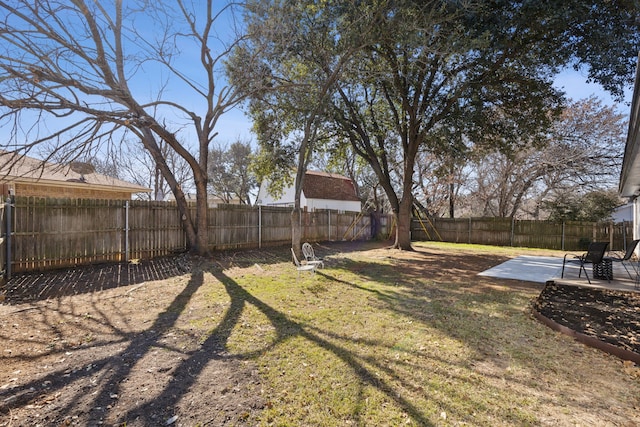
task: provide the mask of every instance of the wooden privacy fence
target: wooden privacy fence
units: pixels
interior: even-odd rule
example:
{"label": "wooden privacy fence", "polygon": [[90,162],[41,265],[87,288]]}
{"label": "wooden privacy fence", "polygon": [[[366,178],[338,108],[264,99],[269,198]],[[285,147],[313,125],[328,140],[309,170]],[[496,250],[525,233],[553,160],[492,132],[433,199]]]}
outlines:
{"label": "wooden privacy fence", "polygon": [[547,221],[525,220],[518,220],[507,218],[437,218],[433,219],[413,219],[412,226],[412,240],[428,240],[506,246],[552,249],[569,251],[584,250],[590,241],[608,241],[610,250],[626,250],[626,244],[633,239],[633,228],[630,222],[615,223],[567,222],[562,223]]}
{"label": "wooden privacy fence", "polygon": [[[2,220],[3,227],[10,225],[10,232],[2,234],[4,244],[0,244],[0,259],[9,261],[3,271],[24,272],[96,263],[127,261],[133,259],[146,259],[185,251],[187,246],[186,237],[182,227],[182,218],[175,203],[167,202],[57,199],[26,197],[16,197],[14,202],[3,207],[3,214],[12,218]],[[235,205],[220,205],[209,209],[207,233],[211,250],[246,248],[291,244],[291,208]],[[368,215],[327,211],[303,212],[300,219],[303,241],[353,240],[371,239],[371,223]],[[383,217],[378,227],[381,233],[387,233],[393,221]],[[191,212],[195,217],[195,206]]]}
{"label": "wooden privacy fence", "polygon": [[[0,270],[6,276],[13,272],[24,272],[105,262],[118,262],[156,257],[186,251],[187,245],[181,216],[174,202],[164,202],[63,199],[17,197],[13,202],[0,205]],[[632,223],[590,223],[569,222],[563,223],[495,218],[437,219],[412,221],[412,239],[554,249],[570,251],[585,249],[589,241],[609,241],[611,250],[625,250],[627,242],[632,241]],[[291,241],[291,209],[283,207],[221,205],[209,209],[207,233],[211,250],[243,248],[259,248],[264,246],[289,245]],[[394,222],[391,216],[378,216],[373,228],[370,215],[322,210],[302,213],[300,220],[303,241],[365,240],[372,238],[372,227],[380,236],[389,237],[393,235]]]}
{"label": "wooden privacy fence", "polygon": [[7,246],[7,238],[6,227],[8,220],[5,216],[10,209],[5,209],[5,204],[0,204],[0,286],[4,285],[6,281],[6,277],[10,275],[10,272],[7,271],[7,265],[8,267],[6,250]]}

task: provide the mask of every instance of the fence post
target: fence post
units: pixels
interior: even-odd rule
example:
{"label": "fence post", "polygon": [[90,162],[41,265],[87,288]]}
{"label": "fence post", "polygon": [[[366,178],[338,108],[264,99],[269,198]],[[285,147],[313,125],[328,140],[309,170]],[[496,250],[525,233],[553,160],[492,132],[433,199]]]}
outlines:
{"label": "fence post", "polygon": [[258,248],[261,248],[262,236],[262,217],[261,206],[263,205],[258,205],[258,211],[259,215],[258,222]]}
{"label": "fence post", "polygon": [[124,207],[125,209],[125,243],[124,259],[125,263],[129,263],[129,201],[127,200]]}
{"label": "fence post", "polygon": [[562,224],[562,228],[561,243],[561,250],[564,251],[565,249],[565,223],[563,220]]}
{"label": "fence post", "polygon": [[613,232],[614,234],[613,222],[610,222],[609,225],[609,250],[614,250],[614,246],[613,248],[614,243]]}
{"label": "fence post", "polygon": [[472,220],[470,216],[469,219],[468,225],[469,223],[468,230],[468,243],[471,244],[471,240],[472,226]]}
{"label": "fence post", "polygon": [[6,276],[5,278],[7,281],[11,279],[11,268],[12,256],[11,252],[12,214],[11,210],[12,206],[12,197],[13,196],[9,195],[6,200],[5,208],[6,212]]}
{"label": "fence post", "polygon": [[515,218],[513,217],[511,217],[511,225],[510,242],[510,246],[513,247],[514,245],[514,241],[515,223]]}

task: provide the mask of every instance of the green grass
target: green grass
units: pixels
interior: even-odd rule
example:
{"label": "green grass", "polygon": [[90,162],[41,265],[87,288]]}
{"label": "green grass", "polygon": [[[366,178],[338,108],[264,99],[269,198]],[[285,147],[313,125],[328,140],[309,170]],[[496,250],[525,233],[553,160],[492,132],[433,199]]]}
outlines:
{"label": "green grass", "polygon": [[[528,307],[538,291],[521,287],[513,289],[500,285],[477,287],[475,272],[438,281],[429,279],[428,269],[437,267],[426,258],[417,262],[425,271],[402,269],[392,256],[371,256],[369,252],[355,252],[326,263],[327,267],[314,276],[307,274],[299,276],[289,263],[264,266],[265,274],[231,273],[217,270],[205,278],[211,287],[206,297],[213,315],[194,324],[224,337],[227,351],[232,355],[256,363],[263,379],[263,397],[267,403],[260,420],[263,425],[293,426],[306,425],[326,426],[471,425],[538,425],[541,407],[551,412],[548,393],[570,381],[572,355],[566,342],[531,318]],[[509,256],[515,254],[514,249],[502,248],[425,244],[417,246],[429,251],[444,251],[450,256],[471,251]]]}

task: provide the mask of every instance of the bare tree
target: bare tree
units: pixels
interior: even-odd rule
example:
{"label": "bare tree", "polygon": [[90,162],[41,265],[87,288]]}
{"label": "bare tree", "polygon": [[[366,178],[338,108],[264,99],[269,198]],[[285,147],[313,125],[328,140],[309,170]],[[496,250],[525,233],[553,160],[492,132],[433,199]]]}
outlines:
{"label": "bare tree", "polygon": [[453,157],[440,157],[431,152],[422,152],[417,155],[414,183],[415,181],[414,198],[416,203],[421,205],[429,216],[439,217],[448,212],[449,218],[454,218],[457,198],[462,187],[466,182],[469,170],[464,163]]}
{"label": "bare tree", "polygon": [[[145,148],[174,195],[181,212],[190,250],[202,254],[207,253],[207,172],[209,148],[216,135],[216,125],[220,116],[243,100],[243,96],[232,87],[220,82],[223,61],[230,50],[241,37],[235,28],[232,2],[219,4],[211,0],[195,3],[179,0],[174,2],[120,1],[107,4],[82,0],[0,0],[0,122],[9,133],[0,148],[22,155],[47,146],[45,157],[56,154],[67,161],[94,156],[109,146],[134,143]],[[189,166],[197,200],[195,219],[187,207],[184,190],[170,163],[168,153],[180,157]]]}
{"label": "bare tree", "polygon": [[567,194],[582,195],[597,189],[604,190],[615,187],[621,165],[625,139],[626,123],[623,116],[610,106],[605,106],[595,97],[573,102],[566,108],[550,130],[545,140],[530,143],[528,148],[509,154],[493,152],[478,160],[474,166],[475,185],[472,196],[477,207],[475,214],[486,216],[513,217],[524,212],[526,201],[530,201],[534,210],[530,215],[538,218],[540,208],[545,202]]}
{"label": "bare tree", "polygon": [[[118,175],[122,178],[151,189],[151,193],[146,193],[143,197],[152,200],[163,201],[171,192],[170,187],[153,159],[145,149],[141,145],[129,144],[122,146],[125,150],[114,156],[112,162],[114,162]],[[165,159],[181,189],[188,193],[193,189],[191,168],[184,159],[171,150],[167,144],[160,140],[159,145],[161,151]]]}

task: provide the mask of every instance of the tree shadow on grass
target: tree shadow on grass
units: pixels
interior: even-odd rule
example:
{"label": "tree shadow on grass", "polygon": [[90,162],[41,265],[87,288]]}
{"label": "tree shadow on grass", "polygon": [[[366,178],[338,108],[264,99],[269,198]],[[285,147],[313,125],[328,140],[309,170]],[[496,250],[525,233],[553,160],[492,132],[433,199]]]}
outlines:
{"label": "tree shadow on grass", "polygon": [[[235,359],[248,360],[267,352],[281,343],[294,337],[299,337],[328,351],[349,366],[364,386],[368,385],[384,393],[390,399],[394,401],[418,424],[427,426],[431,424],[413,403],[399,395],[392,386],[377,376],[350,351],[323,338],[313,330],[291,319],[285,314],[267,304],[250,293],[219,269],[210,269],[211,273],[225,288],[230,300],[230,304],[223,318],[202,342],[199,348],[185,357],[173,372],[174,382],[179,382],[179,389],[171,383],[158,394],[143,404],[131,409],[119,417],[118,422],[123,423],[132,420],[148,425],[159,422],[157,415],[152,416],[160,406],[164,409],[164,419],[175,413],[179,403],[202,376],[205,369],[211,361]],[[156,345],[157,338],[175,323],[188,301],[203,281],[202,272],[195,274],[185,289],[145,333],[154,335],[154,339],[133,339],[125,351],[120,352],[120,356],[126,363],[112,366],[112,361],[106,362],[102,369],[110,371],[108,384],[116,387],[104,387],[95,399],[94,405],[100,407],[108,407],[113,395],[119,394],[118,384],[126,380],[136,359],[127,359],[135,355],[138,359]],[[256,351],[233,355],[229,355],[226,349],[233,330],[239,323],[244,309],[250,305],[259,310],[268,320],[275,329],[275,337],[269,345]],[[92,422],[101,420],[91,418]],[[380,365],[379,369],[386,369]]]}
{"label": "tree shadow on grass", "polygon": [[[347,349],[336,345],[323,338],[311,329],[291,319],[284,313],[270,306],[247,291],[234,280],[219,270],[210,270],[214,277],[222,283],[231,299],[231,303],[224,317],[203,342],[200,349],[185,360],[175,371],[174,377],[181,378],[181,389],[186,390],[192,387],[201,375],[203,370],[212,359],[227,358],[252,359],[267,352],[285,341],[298,336],[328,351],[349,366],[363,384],[376,388],[398,404],[414,421],[421,425],[427,426],[431,425],[418,408],[412,403],[395,392],[392,386],[379,378]],[[275,329],[275,337],[269,345],[258,350],[230,356],[226,353],[226,347],[234,327],[239,323],[243,310],[249,305],[255,307],[266,317]],[[176,394],[173,388],[165,388],[162,393],[146,404],[133,410],[122,418],[122,422],[131,419],[138,419],[148,413],[161,402],[166,407],[176,406],[183,396]],[[354,401],[353,407],[360,406]]]}
{"label": "tree shadow on grass", "polygon": [[60,270],[32,273],[16,274],[4,285],[5,295],[5,303],[13,305],[47,299],[102,291],[122,286],[128,286],[156,280],[162,280],[186,274],[192,267],[187,256],[181,255],[173,257],[161,257],[150,260],[143,260],[137,263],[119,263],[82,266]]}
{"label": "tree shadow on grass", "polygon": [[[545,364],[554,365],[554,350],[546,349],[544,332],[539,336],[504,334],[500,331],[517,330],[514,322],[527,321],[530,317],[525,299],[528,292],[533,297],[540,289],[540,284],[515,281],[493,281],[489,279],[476,277],[478,267],[491,262],[493,256],[478,257],[477,261],[467,254],[449,257],[445,264],[437,262],[441,257],[426,253],[411,253],[411,259],[392,260],[379,264],[356,260],[349,260],[342,266],[351,273],[346,277],[333,271],[319,273],[327,279],[370,294],[371,307],[377,308],[382,312],[392,312],[404,318],[421,323],[462,344],[468,353],[459,366],[455,361],[438,360],[431,353],[429,357],[443,364],[451,364],[453,372],[476,372],[476,366],[491,367],[490,372],[481,372],[486,382],[500,383],[506,381],[534,394],[540,387],[536,377],[544,371]],[[440,273],[437,277],[425,275],[424,266],[428,265],[444,271],[449,263],[453,267],[450,277]],[[542,403],[555,407],[557,403],[554,396],[538,396]],[[409,386],[407,378],[389,370],[395,382]],[[509,371],[513,366],[516,373],[521,369],[531,372],[531,379],[524,375],[516,377]],[[462,389],[469,383],[469,378],[461,377],[459,381]],[[567,365],[565,376],[571,377],[571,367]],[[502,422],[513,422],[506,413]],[[522,331],[534,331],[539,328],[533,326]],[[481,408],[487,402],[481,402],[476,408]],[[466,399],[472,403],[475,397],[471,396]],[[336,335],[334,339],[348,339]],[[459,270],[465,274],[455,274]]]}
{"label": "tree shadow on grass", "polygon": [[[48,417],[48,421],[59,423],[80,412],[80,421],[89,425],[104,423],[118,425],[161,425],[180,412],[182,421],[243,424],[243,414],[223,415],[206,420],[197,417],[190,420],[184,410],[184,400],[208,374],[207,368],[214,362],[235,363],[251,360],[292,338],[299,337],[329,352],[346,364],[360,380],[362,388],[370,386],[382,392],[420,425],[431,425],[417,406],[395,392],[393,386],[380,378],[354,354],[346,348],[328,341],[319,334],[251,294],[220,269],[213,268],[208,271],[225,287],[230,303],[221,320],[199,343],[196,349],[189,351],[180,351],[167,345],[163,339],[176,325],[190,301],[204,282],[204,271],[195,271],[184,288],[146,329],[136,334],[125,333],[114,325],[110,325],[118,339],[85,347],[87,351],[102,346],[110,349],[81,362],[78,358],[72,368],[55,370],[0,394],[3,401],[0,410],[6,412],[36,401],[39,397],[64,394],[66,396]],[[243,311],[248,306],[254,307],[264,315],[275,330],[275,338],[266,346],[257,350],[232,355],[226,350],[233,331],[239,325]],[[131,391],[126,385],[145,368],[140,366],[149,355],[159,350],[182,354],[171,374],[171,378],[158,388],[141,394],[140,404],[132,405],[133,398],[127,396]],[[259,396],[254,396],[249,409],[258,412],[264,404]],[[127,407],[119,407],[119,398],[126,398],[129,403]],[[244,365],[232,365],[243,375]],[[354,402],[353,407],[361,406]]]}
{"label": "tree shadow on grass", "polygon": [[[57,409],[58,421],[76,412],[76,407],[82,407],[87,413],[82,414],[87,425],[96,425],[104,423],[120,394],[121,385],[128,379],[137,362],[153,348],[165,346],[159,340],[168,330],[174,326],[190,300],[203,283],[203,271],[195,271],[185,287],[147,329],[138,334],[120,337],[119,345],[125,345],[124,349],[112,351],[110,355],[100,358],[91,358],[89,364],[54,372],[12,389],[10,400],[4,399],[10,404],[2,408],[3,412],[19,405],[25,404],[44,393],[50,395],[74,385],[77,381],[91,379],[92,385],[83,385],[73,389],[75,394]],[[161,422],[153,412],[136,412],[136,417],[146,425],[156,425]]]}
{"label": "tree shadow on grass", "polygon": [[[208,268],[209,272],[223,285],[229,301],[221,319],[198,343],[197,348],[186,351],[170,347],[163,338],[172,330],[205,280],[203,271],[195,271],[184,288],[145,330],[138,334],[128,335],[122,334],[117,344],[121,347],[107,357],[95,358],[87,365],[79,366],[71,372],[58,371],[23,385],[11,392],[20,397],[11,403],[11,407],[28,402],[33,393],[28,391],[48,382],[48,392],[60,391],[72,384],[91,378],[97,380],[96,386],[88,390],[76,387],[73,399],[66,401],[57,411],[61,414],[72,414],[77,406],[92,411],[83,418],[90,425],[102,422],[136,425],[159,425],[179,413],[183,422],[209,422],[220,425],[226,422],[242,425],[243,421],[241,414],[204,420],[198,417],[186,419],[184,401],[206,380],[222,382],[223,378],[205,378],[211,375],[209,368],[215,362],[237,364],[231,366],[242,374],[246,373],[240,362],[247,362],[259,357],[292,338],[299,338],[326,351],[350,369],[358,381],[359,393],[350,394],[363,402],[351,402],[352,419],[358,420],[364,403],[366,386],[373,388],[395,403],[414,423],[427,426],[432,424],[416,401],[402,395],[401,389],[411,389],[421,384],[411,378],[410,371],[421,367],[400,361],[391,369],[383,359],[374,356],[374,348],[384,346],[386,351],[390,350],[384,343],[366,342],[368,354],[362,355],[350,349],[361,343],[356,338],[333,332],[330,327],[307,325],[258,298],[219,268]],[[384,287],[374,289],[334,277],[330,269],[317,273],[330,284],[347,285],[370,292],[381,308],[427,323],[431,322],[429,315],[417,309],[424,303],[425,290],[416,288],[410,276],[417,273],[401,262],[395,263],[403,266],[401,275],[393,265],[373,268],[371,263],[344,260],[342,265],[365,278],[387,282]],[[171,374],[171,379],[140,397],[141,403],[121,408],[117,402],[119,398],[133,392],[126,385],[139,371],[146,357],[159,349],[181,355]],[[273,328],[275,336],[266,345],[256,350],[230,354],[228,350],[233,331],[242,322],[242,313],[250,306],[258,310]],[[459,334],[453,326],[440,323],[437,326],[450,336],[465,340],[470,338]],[[431,296],[443,301],[453,296],[446,290],[439,290],[436,286],[429,290]],[[251,404],[257,413],[264,403],[257,398]],[[439,400],[437,404],[446,409],[447,403]],[[479,345],[475,338],[470,342]],[[159,376],[155,371],[149,375]],[[241,384],[249,389],[251,385]]]}
{"label": "tree shadow on grass", "polygon": [[[47,271],[16,274],[0,289],[0,294],[4,294],[4,304],[14,305],[67,296],[98,292],[123,286],[134,285],[150,281],[164,280],[186,274],[191,270],[192,260],[188,254],[159,257],[134,263],[107,263]],[[292,259],[288,246],[275,246],[258,249],[226,250],[216,252],[213,259],[221,268],[247,267],[257,264],[265,265],[282,263]],[[385,243],[376,241],[354,241],[352,242],[326,242],[321,247],[321,255],[332,256],[337,254],[368,250],[374,248],[380,247]]]}
{"label": "tree shadow on grass", "polygon": [[[362,383],[361,387],[370,386],[382,392],[391,400],[396,402],[416,423],[426,426],[432,425],[422,413],[419,408],[396,392],[393,386],[380,378],[345,347],[339,346],[325,339],[312,328],[306,326],[292,319],[284,313],[270,306],[247,291],[234,280],[220,271],[212,271],[213,275],[223,284],[232,299],[232,303],[227,315],[209,338],[219,340],[226,344],[230,337],[230,332],[238,321],[244,307],[250,305],[258,309],[269,321],[275,329],[276,335],[269,346],[252,353],[246,353],[241,356],[252,358],[268,351],[284,341],[297,337],[322,348],[335,356],[349,367]],[[353,407],[359,407],[358,402],[352,402]],[[353,414],[356,418],[359,414]]]}

